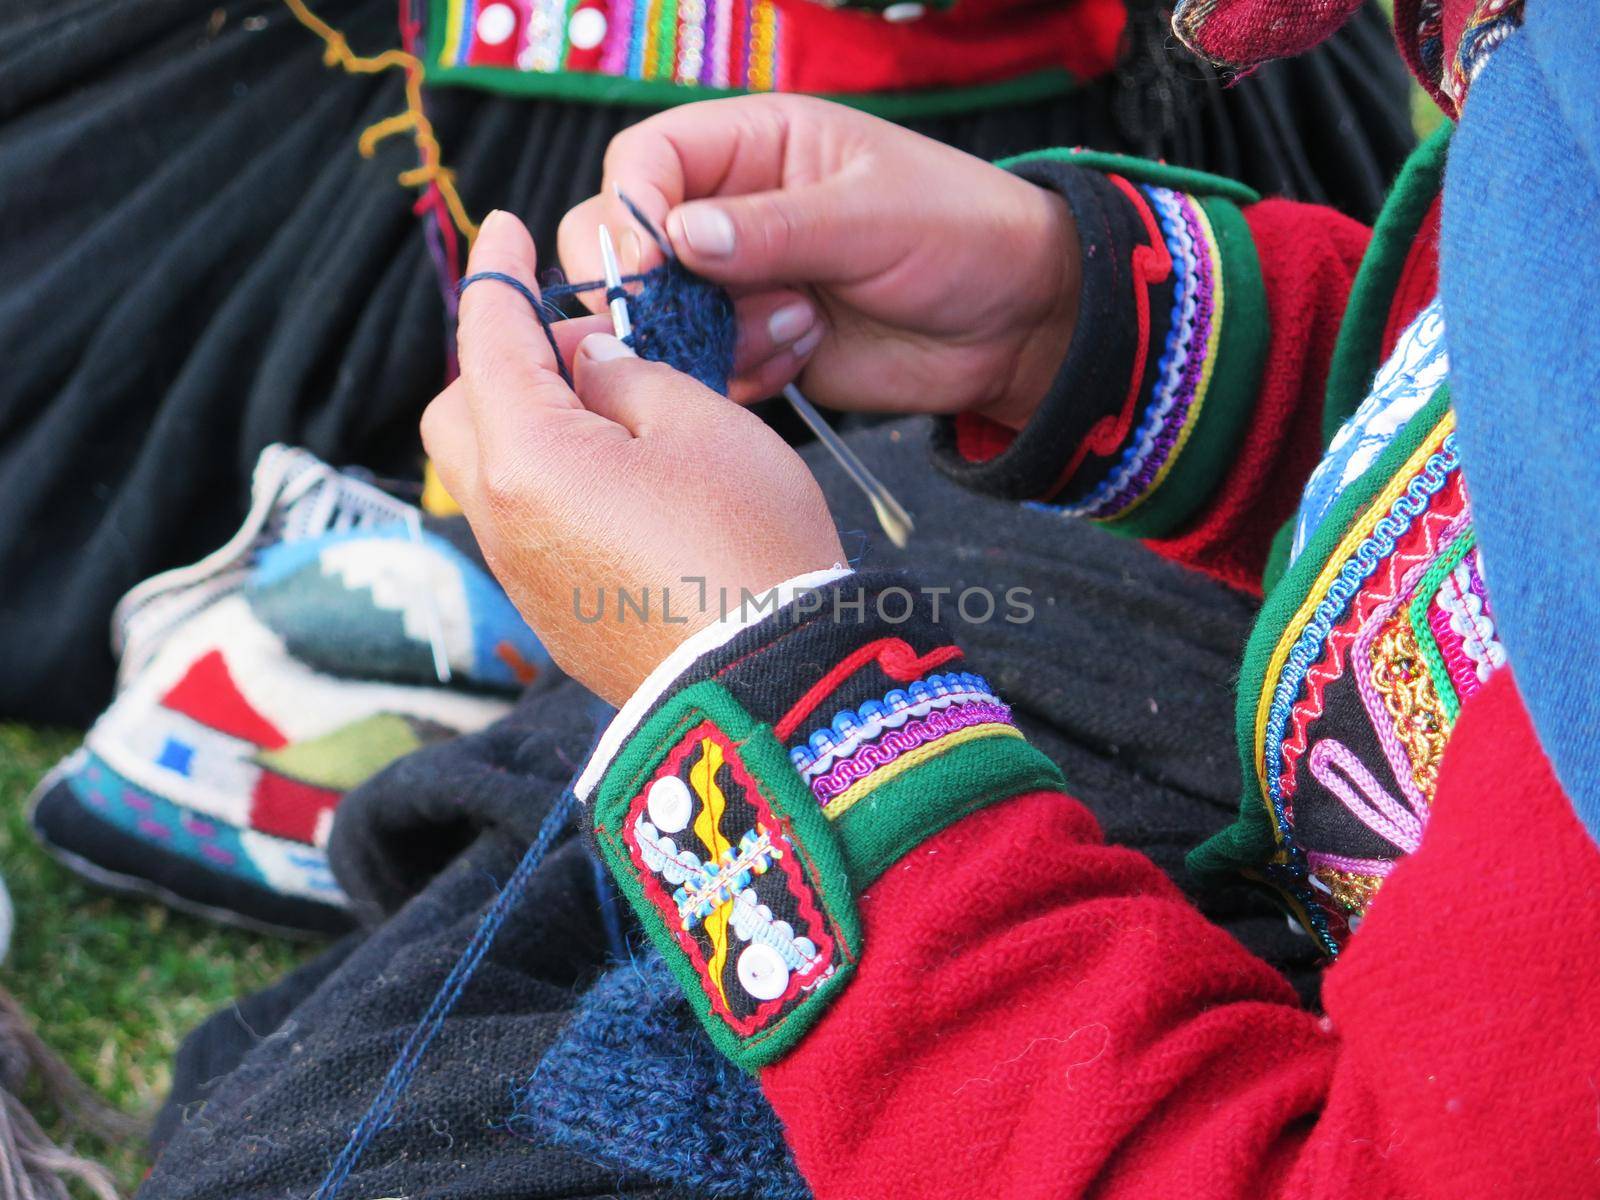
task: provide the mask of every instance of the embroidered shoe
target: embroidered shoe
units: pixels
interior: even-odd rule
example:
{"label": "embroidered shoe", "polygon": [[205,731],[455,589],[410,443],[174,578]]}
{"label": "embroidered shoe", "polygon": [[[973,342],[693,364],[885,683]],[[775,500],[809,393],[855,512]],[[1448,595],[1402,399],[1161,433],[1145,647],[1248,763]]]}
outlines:
{"label": "embroidered shoe", "polygon": [[335,471],[303,451],[272,446],[258,462],[250,515],[230,543],[198,563],[154,577],[128,593],[116,611],[114,641],[122,653],[118,696],[84,741],[37,789],[30,812],[34,829],[48,848],[80,873],[114,888],[147,894],[211,917],[277,932],[334,932],[349,924],[343,895],[328,870],[325,847],[340,796],[398,757],[430,742],[482,727],[503,713],[517,688],[549,665],[542,649],[486,571],[406,505],[359,478]]}

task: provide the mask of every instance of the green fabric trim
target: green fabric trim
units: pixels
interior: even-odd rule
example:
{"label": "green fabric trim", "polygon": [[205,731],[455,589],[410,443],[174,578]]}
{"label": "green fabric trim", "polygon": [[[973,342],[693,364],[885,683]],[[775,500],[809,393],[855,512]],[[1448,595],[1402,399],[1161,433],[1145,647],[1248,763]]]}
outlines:
{"label": "green fabric trim", "polygon": [[1446,577],[1463,559],[1475,543],[1475,531],[1470,527],[1459,536],[1449,552],[1434,565],[1420,582],[1417,594],[1408,610],[1408,618],[1421,653],[1426,660],[1445,714],[1452,723],[1459,718],[1460,702],[1427,617],[1427,609]]}
{"label": "green fabric trim", "polygon": [[[429,51],[423,73],[429,87],[464,86],[512,96],[566,100],[605,105],[644,105],[663,109],[686,103],[750,94],[744,89],[686,85],[664,80],[641,80],[586,72],[544,73],[490,67],[437,65]],[[823,98],[892,120],[967,114],[976,110],[1022,104],[1071,93],[1081,86],[1075,76],[1063,69],[1051,68],[1006,81],[947,89],[926,89],[900,92],[823,94]]]}
{"label": "green fabric trim", "polygon": [[[715,1046],[739,1066],[752,1072],[784,1055],[823,1014],[828,1003],[850,977],[861,954],[861,930],[843,854],[826,818],[769,727],[753,719],[719,683],[706,681],[690,686],[666,702],[642,728],[635,731],[604,776],[594,800],[594,823],[598,845],[622,894],[627,897],[648,936],[660,950]],[[798,850],[801,868],[841,949],[832,974],[773,1024],[742,1038],[712,1009],[699,974],[643,888],[621,833],[629,806],[649,775],[655,771],[688,730],[708,718],[734,743],[745,767]]]}
{"label": "green fabric trim", "polygon": [[1325,447],[1368,394],[1380,363],[1382,336],[1404,266],[1415,236],[1441,187],[1453,125],[1447,122],[1412,152],[1390,192],[1374,226],[1372,237],[1354,283],[1330,363],[1323,414],[1323,440]]}
{"label": "green fabric trim", "polygon": [[1249,638],[1240,672],[1236,713],[1236,742],[1245,786],[1236,822],[1192,851],[1186,859],[1191,872],[1203,877],[1224,875],[1268,861],[1277,846],[1272,817],[1262,797],[1254,760],[1255,721],[1268,665],[1280,638],[1350,527],[1435,428],[1449,408],[1448,386],[1442,386],[1430,401],[1404,426],[1378,460],[1344,490],[1312,535],[1303,550],[1266,597]]}
{"label": "green fabric trim", "polygon": [[914,847],[961,818],[989,804],[1031,791],[1064,789],[1064,780],[1052,761],[1020,737],[991,736],[959,744],[878,786],[832,822],[855,890],[862,891]]}
{"label": "green fabric trim", "polygon": [[1213,226],[1222,267],[1223,317],[1211,382],[1198,421],[1167,476],[1147,500],[1125,516],[1104,522],[1106,527],[1125,536],[1144,538],[1166,536],[1186,524],[1211,496],[1235,459],[1258,398],[1259,379],[1269,343],[1270,322],[1260,265],[1252,235],[1241,210],[1230,200],[1206,197],[1198,201]]}
{"label": "green fabric trim", "polygon": [[1166,187],[1198,196],[1213,196],[1231,200],[1240,205],[1256,203],[1261,196],[1248,186],[1223,176],[1142,158],[1106,152],[1072,148],[1047,148],[999,160],[996,165],[1009,170],[1016,164],[1031,161],[1062,161],[1105,173],[1116,173],[1137,182]]}
{"label": "green fabric trim", "polygon": [[[654,33],[656,49],[654,58],[659,70],[660,64],[676,64],[677,23],[677,0],[661,0],[660,14]],[[670,66],[666,73],[670,76],[673,72]]]}

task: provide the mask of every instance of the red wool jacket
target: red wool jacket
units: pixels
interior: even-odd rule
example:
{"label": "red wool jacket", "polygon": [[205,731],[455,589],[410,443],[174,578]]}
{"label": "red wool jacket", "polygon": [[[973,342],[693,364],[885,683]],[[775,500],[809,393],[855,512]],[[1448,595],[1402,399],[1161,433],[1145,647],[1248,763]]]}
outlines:
{"label": "red wool jacket", "polygon": [[1324,980],[1325,1017],[1305,1011],[1282,979],[1200,915],[1149,860],[1103,843],[1088,811],[1063,794],[1025,794],[970,817],[924,843],[883,876],[860,901],[867,946],[855,978],[819,1025],[761,1079],[817,1200],[1116,1197],[1436,1197],[1498,1199],[1600,1196],[1600,959],[1600,858],[1545,763],[1509,672],[1500,672],[1464,711],[1441,771],[1436,812],[1420,851],[1395,870],[1360,935]]}
{"label": "red wool jacket", "polygon": [[[1463,708],[1442,764],[1431,822],[1419,851],[1395,868],[1360,932],[1324,980],[1325,1016],[1306,1011],[1277,974],[1204,919],[1151,861],[1103,842],[1090,813],[1061,792],[1030,792],[981,811],[922,843],[870,887],[860,902],[866,947],[856,976],[815,1029],[761,1078],[818,1200],[935,1197],[1425,1197],[1600,1197],[1600,962],[1600,856],[1550,771],[1509,670],[1499,671]],[[1366,229],[1324,209],[1270,200],[1245,207],[1272,322],[1257,398],[1241,446],[1205,508],[1178,535],[1149,541],[1155,550],[1238,586],[1258,587],[1269,546],[1323,449],[1322,404],[1332,348],[1369,235]],[[1384,330],[1383,353],[1436,289],[1437,206],[1424,220],[1403,268]],[[978,460],[1005,447],[1006,437],[970,426],[957,435]]]}

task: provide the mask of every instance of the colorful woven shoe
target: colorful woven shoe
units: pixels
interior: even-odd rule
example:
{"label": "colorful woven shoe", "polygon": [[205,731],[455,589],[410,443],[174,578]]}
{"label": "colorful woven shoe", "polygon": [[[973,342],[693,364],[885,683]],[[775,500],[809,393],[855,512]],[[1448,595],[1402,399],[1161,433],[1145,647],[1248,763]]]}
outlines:
{"label": "colorful woven shoe", "polygon": [[229,544],[199,563],[152,578],[129,593],[116,612],[114,642],[122,652],[118,696],[78,749],[39,786],[30,815],[45,846],[80,873],[114,888],[154,895],[182,909],[275,932],[335,932],[350,924],[344,897],[329,871],[324,847],[340,797],[399,756],[428,743],[482,727],[506,711],[516,690],[550,665],[544,651],[484,568],[406,505],[359,478],[334,471],[305,452],[274,446],[258,462],[250,517]]}

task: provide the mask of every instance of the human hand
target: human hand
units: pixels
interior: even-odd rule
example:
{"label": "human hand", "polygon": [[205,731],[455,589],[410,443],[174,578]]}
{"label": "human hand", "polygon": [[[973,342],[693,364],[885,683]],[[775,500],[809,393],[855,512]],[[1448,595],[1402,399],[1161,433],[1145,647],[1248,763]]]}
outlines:
{"label": "human hand", "polygon": [[[684,265],[730,288],[740,324],[732,396],[743,402],[770,396],[800,374],[808,397],[834,408],[896,412],[977,412],[1017,429],[1026,423],[1061,365],[1076,317],[1080,277],[1078,233],[1062,199],[988,163],[856,110],[800,95],[764,95],[691,104],[669,110],[617,134],[607,152],[602,192],[571,211],[560,226],[560,257],[572,278],[600,276],[596,226],[606,222],[616,235],[636,226],[617,194],[625,194],[662,230]],[[655,265],[661,253],[645,239],[629,238],[640,270]]]}
{"label": "human hand", "polygon": [[[447,490],[463,508],[491,569],[558,665],[604,699],[619,706],[684,639],[719,618],[718,604],[700,604],[697,597],[759,593],[794,576],[840,563],[844,557],[831,516],[817,484],[792,448],[754,416],[666,365],[639,360],[593,316],[556,325],[558,343],[574,370],[575,390],[561,380],[548,342],[525,299],[508,286],[483,281],[462,294],[458,336],[462,375],[431,403],[422,417],[422,440]],[[514,217],[497,211],[485,219],[470,257],[469,273],[499,270],[535,287],[535,251],[527,230]],[[603,620],[592,619],[599,589],[615,598],[620,587],[635,598],[647,587],[654,603],[647,620],[608,608]],[[662,588],[672,591],[672,621],[661,614]]]}

